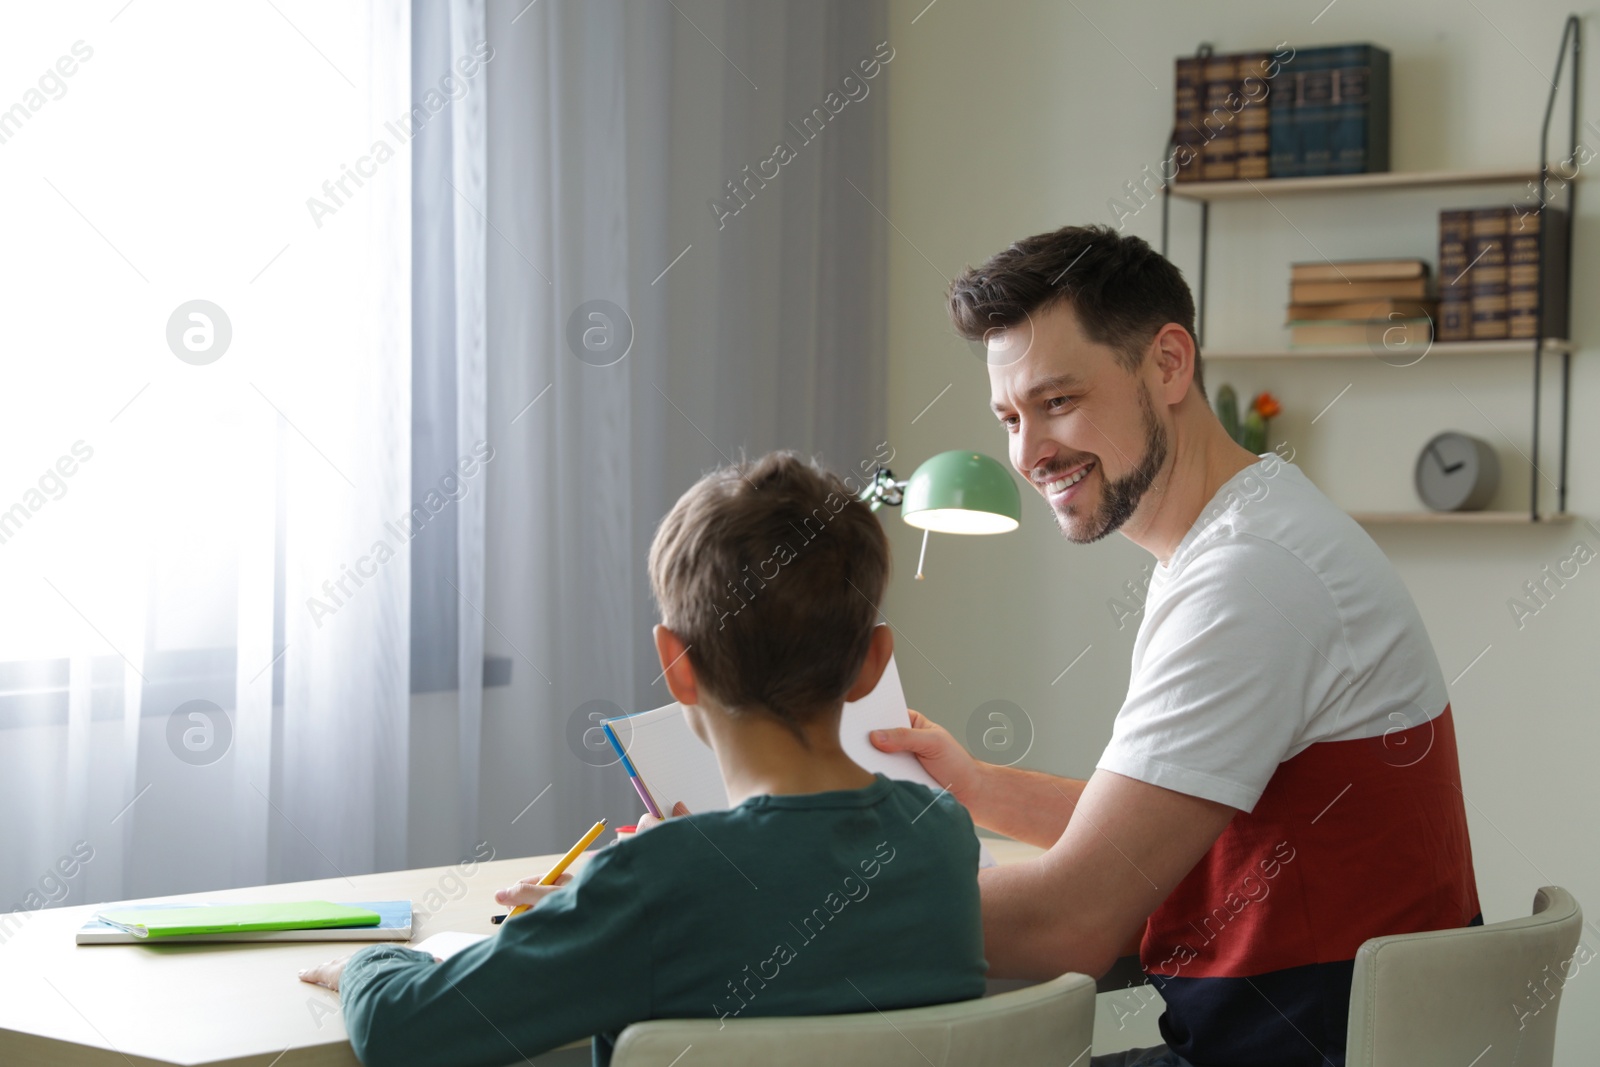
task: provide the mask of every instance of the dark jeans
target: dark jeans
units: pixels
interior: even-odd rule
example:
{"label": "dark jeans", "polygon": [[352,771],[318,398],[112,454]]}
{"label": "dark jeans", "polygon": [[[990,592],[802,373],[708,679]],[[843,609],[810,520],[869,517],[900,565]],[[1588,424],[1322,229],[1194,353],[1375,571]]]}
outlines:
{"label": "dark jeans", "polygon": [[1091,1057],[1091,1067],[1192,1067],[1189,1063],[1165,1045],[1157,1048],[1137,1049]]}

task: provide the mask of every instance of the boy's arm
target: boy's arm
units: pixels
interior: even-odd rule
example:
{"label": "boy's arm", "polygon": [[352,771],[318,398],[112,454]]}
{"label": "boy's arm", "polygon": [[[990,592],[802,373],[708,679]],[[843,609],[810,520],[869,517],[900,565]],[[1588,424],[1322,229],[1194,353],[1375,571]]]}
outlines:
{"label": "boy's arm", "polygon": [[340,983],[344,1020],[355,1053],[366,1066],[467,1067],[522,1061],[573,1040],[617,1029],[650,1016],[651,1007],[650,933],[640,890],[620,849],[597,854],[577,880],[526,913],[507,921],[495,935],[438,964],[425,954],[396,946],[375,946],[356,953],[346,965]]}

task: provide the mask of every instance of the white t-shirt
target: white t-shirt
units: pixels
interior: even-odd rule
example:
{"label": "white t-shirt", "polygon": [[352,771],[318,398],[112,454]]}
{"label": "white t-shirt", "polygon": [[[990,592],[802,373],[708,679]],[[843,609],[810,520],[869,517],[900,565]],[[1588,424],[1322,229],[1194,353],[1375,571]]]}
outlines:
{"label": "white t-shirt", "polygon": [[1389,560],[1359,525],[1318,490],[1297,467],[1269,452],[1221,486],[1166,564],[1155,565],[1133,650],[1129,690],[1097,767],[1162,787],[1251,811],[1279,764],[1315,743],[1375,737],[1430,721],[1445,709],[1448,697],[1442,672],[1417,608]]}

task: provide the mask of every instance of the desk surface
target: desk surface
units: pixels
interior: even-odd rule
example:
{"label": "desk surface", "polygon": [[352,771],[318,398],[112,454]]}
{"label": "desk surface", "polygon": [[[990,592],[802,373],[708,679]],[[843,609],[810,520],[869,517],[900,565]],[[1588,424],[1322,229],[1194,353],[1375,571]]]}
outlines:
{"label": "desk surface", "polygon": [[[0,974],[5,976],[4,996],[0,996],[0,1062],[10,1067],[155,1067],[159,1065],[227,1064],[231,1067],[351,1067],[358,1064],[347,1042],[336,993],[297,981],[298,970],[362,947],[351,943],[136,945],[75,946],[74,934],[103,904],[0,915],[0,932],[13,931],[0,945]],[[494,890],[547,869],[558,857],[545,856],[154,898],[164,900],[250,901],[411,899],[418,910],[412,942],[445,930],[494,932],[488,917],[502,910],[493,901]],[[1008,840],[985,839],[999,863],[1011,863],[1038,855],[1040,849]]]}

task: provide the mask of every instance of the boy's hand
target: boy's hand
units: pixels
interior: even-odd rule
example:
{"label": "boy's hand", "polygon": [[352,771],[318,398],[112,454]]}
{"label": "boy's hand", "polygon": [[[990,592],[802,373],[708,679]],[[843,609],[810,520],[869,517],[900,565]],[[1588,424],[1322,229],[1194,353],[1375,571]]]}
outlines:
{"label": "boy's hand", "polygon": [[301,981],[323,986],[335,992],[339,991],[342,972],[349,957],[342,957],[299,971],[298,976]]}
{"label": "boy's hand", "polygon": [[973,809],[981,788],[983,766],[946,730],[912,709],[909,714],[912,727],[871,731],[869,738],[873,746],[884,752],[908,751],[915,755],[929,774],[969,809]]}
{"label": "boy's hand", "polygon": [[[641,833],[661,823],[665,820],[658,819],[646,812],[638,819],[636,833]],[[669,817],[685,816],[690,813],[683,801],[676,802],[670,811]]]}
{"label": "boy's hand", "polygon": [[512,886],[495,891],[495,901],[509,907],[520,905],[535,906],[547,896],[561,886],[570,882],[573,876],[569,873],[563,873],[554,885],[540,885],[543,876],[522,880]]}

